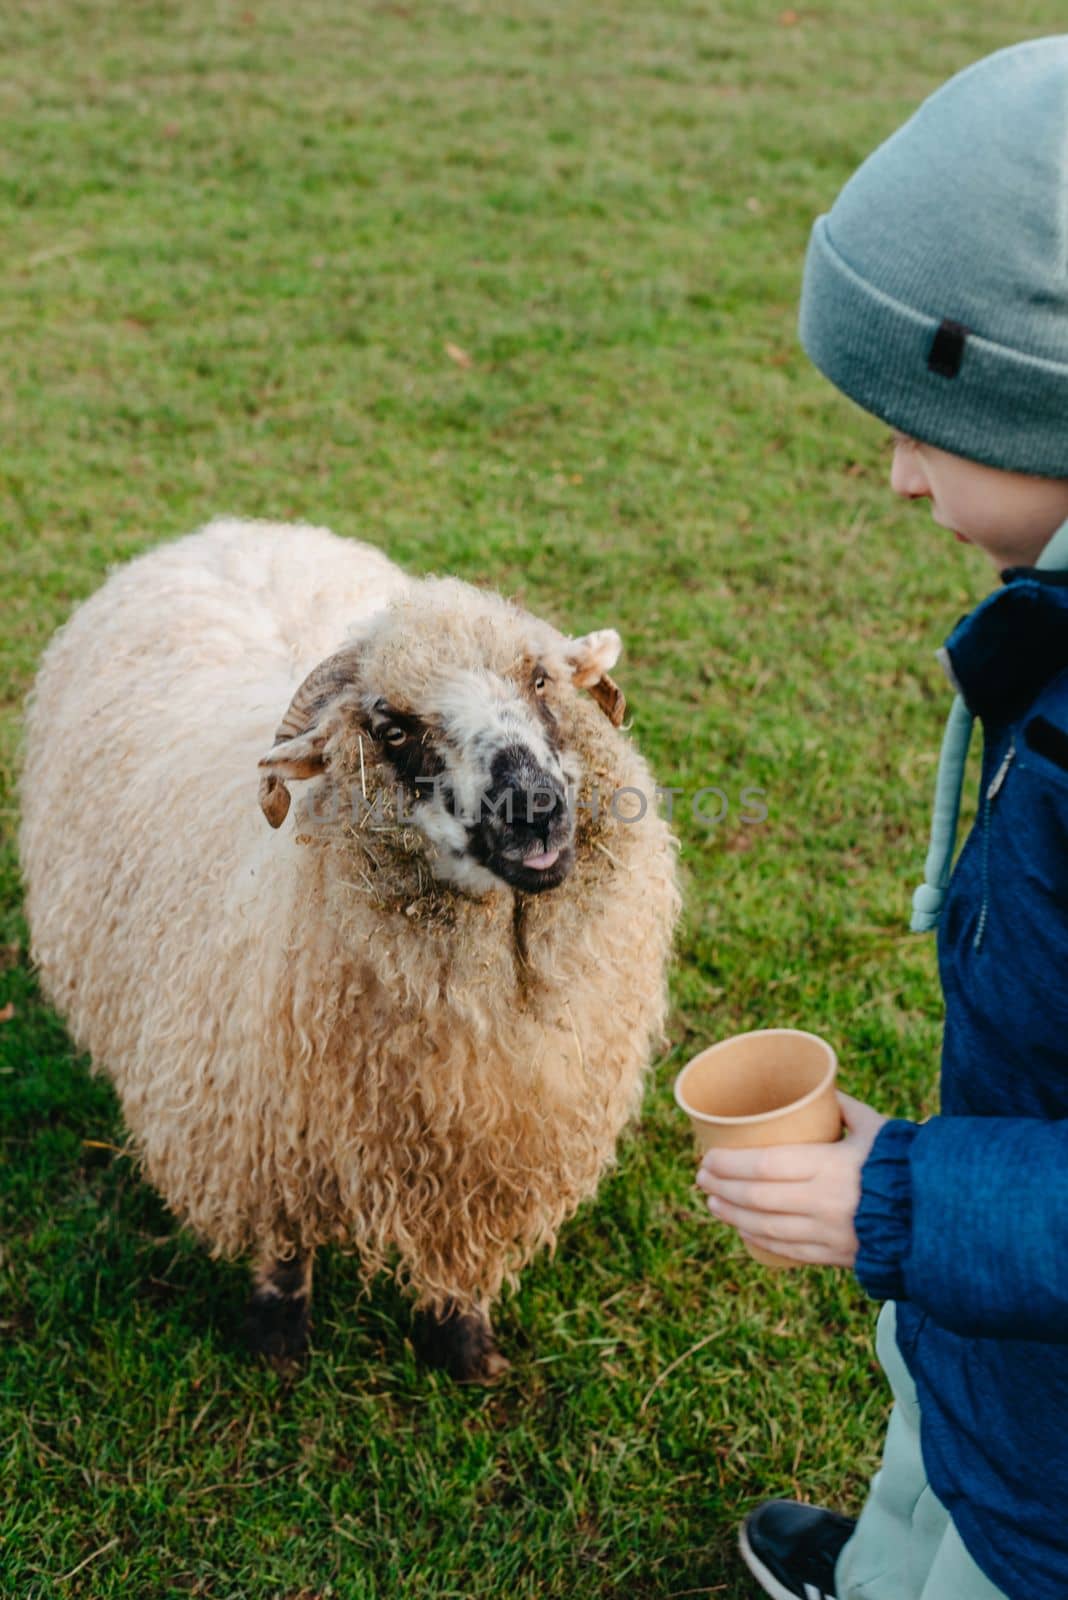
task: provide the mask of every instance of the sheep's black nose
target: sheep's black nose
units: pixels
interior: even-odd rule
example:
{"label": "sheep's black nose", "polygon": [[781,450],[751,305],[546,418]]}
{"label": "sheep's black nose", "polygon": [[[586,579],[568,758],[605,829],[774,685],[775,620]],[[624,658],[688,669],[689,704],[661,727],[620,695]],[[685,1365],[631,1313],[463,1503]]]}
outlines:
{"label": "sheep's black nose", "polygon": [[486,795],[484,809],[487,818],[495,818],[517,835],[545,838],[566,812],[566,798],[560,786],[547,780],[537,785],[527,785],[520,782],[507,782],[493,787]]}
{"label": "sheep's black nose", "polygon": [[558,786],[546,786],[520,789],[516,792],[512,825],[517,833],[529,832],[532,836],[542,839],[547,839],[556,823],[562,818],[566,808],[564,795]]}
{"label": "sheep's black nose", "polygon": [[484,815],[496,818],[520,838],[544,839],[562,819],[567,809],[566,795],[561,782],[542,770],[525,751],[502,751],[494,760],[491,771],[491,783],[484,799]]}

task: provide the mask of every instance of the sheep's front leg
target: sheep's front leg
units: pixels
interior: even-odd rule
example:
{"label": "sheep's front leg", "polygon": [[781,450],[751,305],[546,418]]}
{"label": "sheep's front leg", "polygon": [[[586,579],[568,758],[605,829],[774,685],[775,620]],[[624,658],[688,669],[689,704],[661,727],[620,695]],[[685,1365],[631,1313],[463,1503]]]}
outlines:
{"label": "sheep's front leg", "polygon": [[246,1331],[249,1344],[254,1353],[272,1357],[296,1357],[306,1352],[308,1342],[313,1253],[296,1254],[290,1259],[263,1258],[255,1269],[253,1291],[247,1307]]}
{"label": "sheep's front leg", "polygon": [[442,1313],[423,1311],[417,1317],[416,1344],[418,1352],[428,1364],[444,1369],[455,1380],[465,1383],[492,1383],[510,1368],[510,1363],[497,1347],[489,1319],[478,1313],[463,1314],[448,1304]]}

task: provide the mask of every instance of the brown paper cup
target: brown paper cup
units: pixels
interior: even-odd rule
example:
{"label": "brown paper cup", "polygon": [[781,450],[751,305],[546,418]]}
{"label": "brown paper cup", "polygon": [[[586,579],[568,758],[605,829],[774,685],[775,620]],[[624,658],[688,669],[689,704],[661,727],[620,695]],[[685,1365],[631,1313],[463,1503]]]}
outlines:
{"label": "brown paper cup", "polygon": [[[834,1087],[838,1060],[832,1047],[816,1034],[785,1028],[755,1031],[731,1037],[698,1054],[680,1072],[673,1086],[677,1103],[690,1118],[701,1154],[714,1147],[736,1148],[812,1142],[835,1142],[841,1135],[842,1118]],[[749,1252],[761,1263],[775,1267],[802,1265],[791,1258],[753,1247]]]}

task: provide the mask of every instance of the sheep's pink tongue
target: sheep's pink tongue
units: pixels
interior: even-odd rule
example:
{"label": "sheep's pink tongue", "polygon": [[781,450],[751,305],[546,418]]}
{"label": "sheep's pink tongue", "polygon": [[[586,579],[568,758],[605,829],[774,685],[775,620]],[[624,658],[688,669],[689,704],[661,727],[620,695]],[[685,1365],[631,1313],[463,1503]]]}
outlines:
{"label": "sheep's pink tongue", "polygon": [[525,857],[523,863],[526,867],[532,867],[538,870],[545,870],[554,865],[559,856],[559,849],[549,851]]}

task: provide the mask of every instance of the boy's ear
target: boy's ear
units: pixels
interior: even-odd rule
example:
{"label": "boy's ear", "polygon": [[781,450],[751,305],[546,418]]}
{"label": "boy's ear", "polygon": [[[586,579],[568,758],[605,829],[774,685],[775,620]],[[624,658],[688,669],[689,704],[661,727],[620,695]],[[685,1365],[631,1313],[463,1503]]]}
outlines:
{"label": "boy's ear", "polygon": [[588,689],[597,704],[615,727],[619,727],[624,719],[626,707],[625,696],[608,673],[618,659],[623,646],[620,636],[614,629],[601,629],[580,637],[564,640],[564,658],[571,672],[572,680],[577,687]]}

